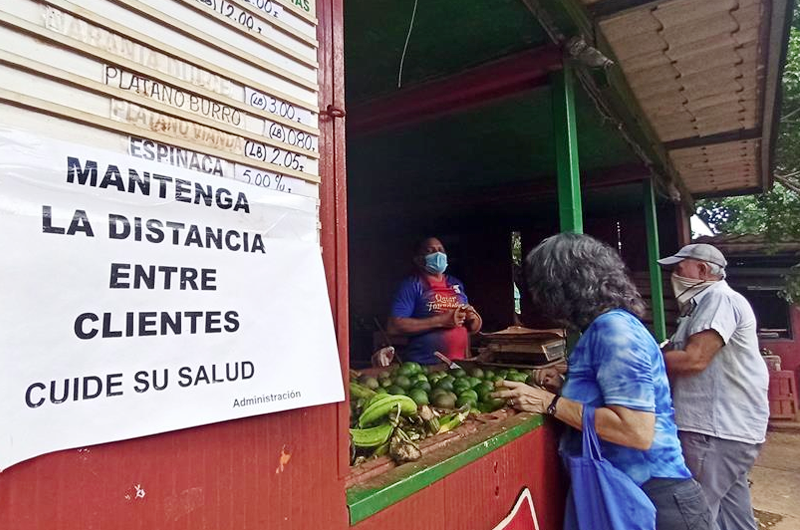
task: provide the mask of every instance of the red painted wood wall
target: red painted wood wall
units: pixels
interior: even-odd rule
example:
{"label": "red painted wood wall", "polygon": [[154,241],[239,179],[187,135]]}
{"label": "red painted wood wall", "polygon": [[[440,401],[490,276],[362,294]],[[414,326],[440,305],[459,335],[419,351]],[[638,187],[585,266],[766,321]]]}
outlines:
{"label": "red painted wood wall", "polygon": [[790,315],[792,335],[792,339],[760,340],[760,347],[769,349],[776,355],[781,357],[781,369],[793,372],[795,376],[796,383],[800,383],[800,306],[795,305],[790,308]]}
{"label": "red painted wood wall", "polygon": [[353,530],[386,530],[403,528],[449,530],[490,530],[508,514],[523,487],[527,486],[531,490],[540,530],[560,530],[563,526],[564,500],[566,492],[560,469],[560,462],[556,456],[558,432],[548,425],[514,441],[470,465],[429,486],[420,492],[386,509],[356,525]]}

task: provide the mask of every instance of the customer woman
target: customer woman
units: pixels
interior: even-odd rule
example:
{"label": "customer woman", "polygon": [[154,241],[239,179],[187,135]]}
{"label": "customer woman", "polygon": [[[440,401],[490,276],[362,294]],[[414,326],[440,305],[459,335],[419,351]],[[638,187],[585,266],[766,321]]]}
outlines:
{"label": "customer woman", "polygon": [[547,390],[507,381],[496,395],[510,400],[510,404],[518,410],[537,413],[548,413],[569,426],[562,439],[561,454],[580,455],[583,406],[596,407],[595,425],[603,456],[644,490],[657,509],[656,530],[697,530],[710,528],[710,512],[699,484],[693,480],[683,458],[677,433],[668,380],[661,352],[653,337],[639,319],[644,313],[644,303],[625,271],[625,265],[615,250],[589,236],[564,233],[545,240],[526,257],[527,281],[534,303],[543,314],[582,334],[568,358],[568,374],[559,395]]}

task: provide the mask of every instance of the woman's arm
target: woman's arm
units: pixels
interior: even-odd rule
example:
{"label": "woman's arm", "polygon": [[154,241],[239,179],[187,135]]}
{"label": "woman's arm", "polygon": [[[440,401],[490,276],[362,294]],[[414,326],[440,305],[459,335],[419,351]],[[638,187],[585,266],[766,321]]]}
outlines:
{"label": "woman's arm", "polygon": [[[599,437],[605,441],[640,450],[647,450],[651,447],[655,433],[655,413],[638,411],[624,407],[612,405],[596,409],[595,420],[595,428]],[[556,394],[518,382],[503,381],[498,383],[498,387],[503,389],[493,393],[494,397],[509,399],[512,406],[519,410],[536,413],[545,413]],[[556,418],[578,430],[582,430],[583,404],[561,397],[557,403],[555,414]]]}

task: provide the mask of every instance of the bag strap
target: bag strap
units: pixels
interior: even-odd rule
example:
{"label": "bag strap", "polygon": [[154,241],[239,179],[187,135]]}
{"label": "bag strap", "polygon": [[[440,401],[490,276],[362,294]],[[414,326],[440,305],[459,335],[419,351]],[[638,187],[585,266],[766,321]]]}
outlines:
{"label": "bag strap", "polygon": [[601,460],[602,458],[598,439],[595,427],[595,408],[584,404],[583,411],[583,433],[582,440],[583,458],[590,457],[595,460]]}

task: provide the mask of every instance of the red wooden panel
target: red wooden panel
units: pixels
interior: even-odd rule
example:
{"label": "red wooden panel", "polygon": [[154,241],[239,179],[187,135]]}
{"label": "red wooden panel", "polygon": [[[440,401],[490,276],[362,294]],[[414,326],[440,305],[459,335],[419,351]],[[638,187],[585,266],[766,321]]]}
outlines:
{"label": "red wooden panel", "polygon": [[[347,196],[345,159],[346,153],[345,118],[321,114],[319,122],[320,175],[321,179],[320,200],[321,239],[332,309],[336,325],[343,382],[348,380],[347,374],[349,367],[349,312],[348,279]],[[345,110],[344,90],[343,0],[319,0],[317,4],[319,52],[319,109],[332,109]],[[349,441],[347,429],[349,425],[349,407],[345,401],[338,406],[337,439],[338,477],[343,480],[349,470]]]}
{"label": "red wooden panel", "polygon": [[[344,490],[338,478],[335,460],[318,456],[336,451],[336,406],[323,406],[224,423],[128,441],[46,455],[14,466],[0,475],[0,528],[17,530],[54,529],[64,530],[109,529],[131,530],[180,529],[238,530],[270,528],[296,528],[324,522],[324,528],[344,528],[346,524]],[[314,485],[314,503],[305,496],[309,483]],[[279,467],[282,454],[291,456],[281,472]]]}
{"label": "red wooden panel", "polygon": [[508,514],[522,488],[527,486],[531,491],[541,530],[560,530],[563,525],[565,486],[557,453],[557,434],[551,425],[535,430],[450,475],[419,492],[363,521],[354,527],[355,530],[386,530],[414,528],[435,528],[443,530],[490,530]]}

